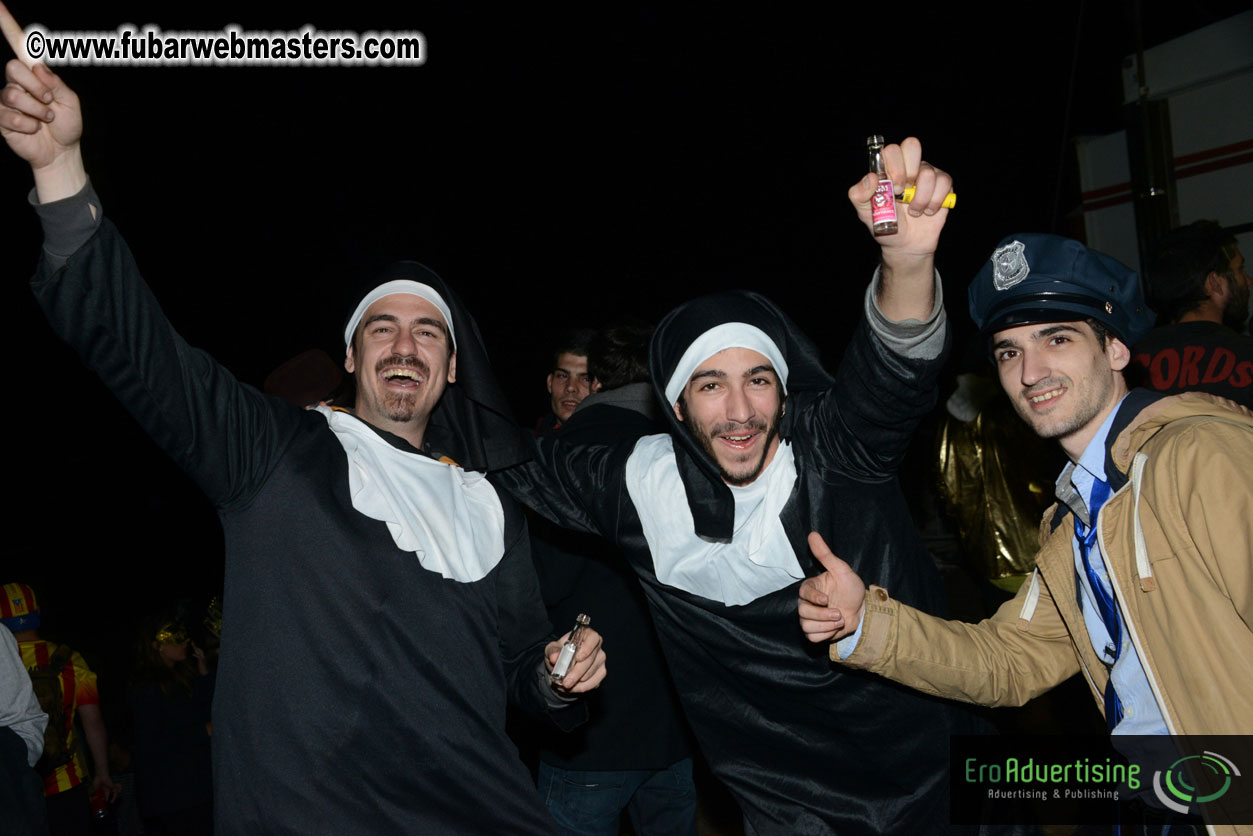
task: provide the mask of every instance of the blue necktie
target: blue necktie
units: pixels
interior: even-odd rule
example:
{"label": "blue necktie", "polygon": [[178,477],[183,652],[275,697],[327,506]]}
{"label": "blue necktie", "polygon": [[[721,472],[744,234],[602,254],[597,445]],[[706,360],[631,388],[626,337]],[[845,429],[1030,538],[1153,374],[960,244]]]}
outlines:
{"label": "blue necktie", "polygon": [[[1119,658],[1121,651],[1121,620],[1112,593],[1106,591],[1090,560],[1090,554],[1096,544],[1098,513],[1110,495],[1110,488],[1107,482],[1097,479],[1094,484],[1089,504],[1090,527],[1085,528],[1076,514],[1074,522],[1075,533],[1083,566],[1096,599],[1099,613],[1111,639],[1114,662]],[[1104,705],[1108,729],[1112,731],[1123,716],[1123,707],[1113,687],[1111,663],[1111,674],[1104,693]]]}

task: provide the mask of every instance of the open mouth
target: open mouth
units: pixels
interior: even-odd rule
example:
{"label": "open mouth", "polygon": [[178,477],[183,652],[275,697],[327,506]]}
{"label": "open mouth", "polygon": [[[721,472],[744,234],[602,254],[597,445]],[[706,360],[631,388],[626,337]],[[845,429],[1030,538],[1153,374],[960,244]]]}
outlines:
{"label": "open mouth", "polygon": [[760,435],[760,431],[751,431],[749,432],[731,433],[721,434],[717,436],[718,440],[725,445],[736,451],[741,451],[750,449]]}
{"label": "open mouth", "polygon": [[1033,408],[1040,408],[1051,405],[1054,400],[1066,392],[1066,387],[1057,387],[1034,393],[1026,394],[1027,400],[1032,404]]}
{"label": "open mouth", "polygon": [[404,389],[415,389],[423,383],[423,375],[416,369],[405,367],[390,367],[384,369],[380,375],[386,385]]}

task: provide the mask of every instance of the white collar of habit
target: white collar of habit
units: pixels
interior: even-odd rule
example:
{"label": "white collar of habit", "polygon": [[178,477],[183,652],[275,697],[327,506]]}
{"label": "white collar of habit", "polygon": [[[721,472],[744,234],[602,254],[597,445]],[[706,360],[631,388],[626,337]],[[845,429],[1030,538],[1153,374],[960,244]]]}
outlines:
{"label": "white collar of habit", "polygon": [[348,457],[349,489],[353,507],[364,516],[385,522],[396,547],[416,555],[421,567],[463,584],[482,580],[504,556],[504,512],[498,495],[484,475],[394,447],[358,418],[346,412],[318,406]]}
{"label": "white collar of habit", "polygon": [[670,434],[649,436],[638,442],[626,464],[626,486],[641,521],[643,532],[652,554],[654,572],[660,582],[727,605],[743,605],[790,585],[805,576],[778,516],[791,495],[797,474],[791,443],[782,439],[770,464],[751,485],[730,488],[735,501],[733,535],[730,543],[711,542],[698,536],[677,464]]}

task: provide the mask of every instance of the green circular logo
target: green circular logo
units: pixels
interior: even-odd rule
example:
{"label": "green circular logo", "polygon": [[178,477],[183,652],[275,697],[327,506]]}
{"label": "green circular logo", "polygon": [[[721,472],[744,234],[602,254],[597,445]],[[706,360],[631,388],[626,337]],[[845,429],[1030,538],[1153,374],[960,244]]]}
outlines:
{"label": "green circular logo", "polygon": [[1155,770],[1153,784],[1155,793],[1163,805],[1182,814],[1189,814],[1193,807],[1219,799],[1231,788],[1234,776],[1239,777],[1241,773],[1232,761],[1221,755],[1208,751],[1201,755],[1192,755],[1178,759],[1165,772]]}

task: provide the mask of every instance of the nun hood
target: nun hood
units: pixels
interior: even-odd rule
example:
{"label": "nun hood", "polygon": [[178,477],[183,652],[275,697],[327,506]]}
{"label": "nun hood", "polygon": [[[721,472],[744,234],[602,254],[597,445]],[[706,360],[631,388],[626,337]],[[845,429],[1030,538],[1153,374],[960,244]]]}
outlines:
{"label": "nun hood", "polygon": [[[788,368],[786,387],[789,399],[798,406],[811,394],[829,389],[835,381],[821,366],[818,349],[775,304],[759,294],[748,291],[729,291],[695,299],[671,311],[659,324],[651,340],[649,362],[652,384],[673,437],[675,454],[698,537],[717,542],[731,542],[734,523],[734,500],[730,490],[721,477],[717,464],[703,449],[674,414],[673,403],[665,394],[667,385],[689,347],[701,336],[715,327],[729,323],[743,323],[757,328],[773,341]],[[790,438],[798,409],[794,407],[784,415],[779,428],[780,438]],[[733,342],[718,349],[737,347]]]}
{"label": "nun hood", "polygon": [[355,309],[360,301],[381,285],[399,281],[417,282],[433,289],[442,297],[451,314],[451,325],[455,338],[457,362],[457,381],[447,387],[430,417],[426,435],[427,442],[432,451],[450,458],[467,471],[483,471],[503,469],[531,459],[531,448],[513,420],[510,407],[494,376],[483,341],[475,320],[449,285],[434,271],[415,261],[400,261],[388,266],[370,281],[361,285],[350,303]]}

